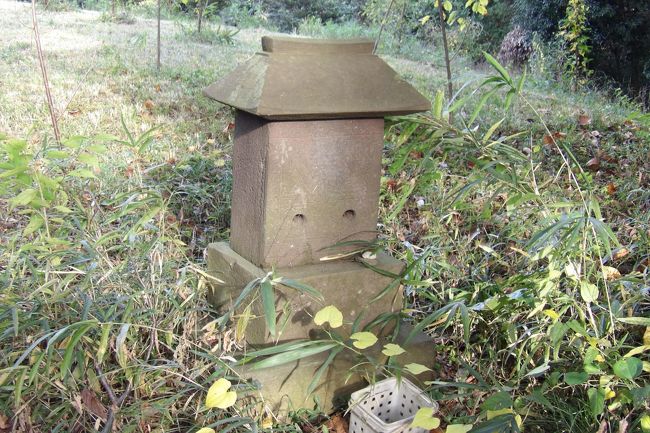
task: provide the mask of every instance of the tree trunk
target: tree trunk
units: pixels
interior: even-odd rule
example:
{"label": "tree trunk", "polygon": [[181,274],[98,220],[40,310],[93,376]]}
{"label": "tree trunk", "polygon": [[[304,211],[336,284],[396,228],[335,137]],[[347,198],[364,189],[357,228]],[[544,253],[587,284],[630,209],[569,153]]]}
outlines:
{"label": "tree trunk", "polygon": [[204,13],[207,6],[208,0],[205,0],[200,3],[199,7],[198,16],[198,21],[197,25],[198,29],[198,33],[201,33],[202,27],[202,22]]}
{"label": "tree trunk", "polygon": [[[447,35],[446,32],[446,21],[444,17],[443,4],[443,0],[438,0],[438,6],[440,22],[442,33],[443,44],[444,50],[447,79],[447,92],[448,100],[451,101],[453,94],[453,89],[451,68],[449,55]],[[453,117],[452,113],[449,113],[449,122],[453,124]]]}

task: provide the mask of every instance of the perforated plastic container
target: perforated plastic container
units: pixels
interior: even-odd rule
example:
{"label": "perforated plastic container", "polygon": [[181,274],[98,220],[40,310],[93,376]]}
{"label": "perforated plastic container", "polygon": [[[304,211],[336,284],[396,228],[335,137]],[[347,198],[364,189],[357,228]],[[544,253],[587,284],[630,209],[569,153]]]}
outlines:
{"label": "perforated plastic container", "polygon": [[350,405],[351,409],[351,416],[349,428],[349,433],[429,433],[425,429],[409,427],[417,411],[423,407],[430,407],[434,409],[434,413],[438,411],[438,405],[425,395],[422,390],[406,379],[402,378],[399,384],[396,378],[389,378],[356,392],[351,395]]}

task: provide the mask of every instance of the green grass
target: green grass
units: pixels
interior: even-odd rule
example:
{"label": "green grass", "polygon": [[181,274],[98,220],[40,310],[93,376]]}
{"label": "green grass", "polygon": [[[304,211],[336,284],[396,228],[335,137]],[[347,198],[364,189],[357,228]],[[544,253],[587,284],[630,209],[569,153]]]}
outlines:
{"label": "green grass", "polygon": [[[0,132],[27,142],[19,157],[26,159],[33,185],[44,185],[39,173],[56,182],[49,205],[12,206],[9,200],[26,187],[21,178],[0,177],[0,415],[45,431],[94,431],[98,416],[89,409],[93,395],[108,409],[107,387],[126,398],[114,415],[122,431],[183,432],[218,422],[262,421],[264,415],[255,405],[239,412],[206,411],[203,404],[206,389],[218,377],[235,375],[226,365],[239,346],[231,331],[222,334],[214,329],[216,314],[205,300],[208,282],[201,253],[209,242],[228,237],[232,112],[202,95],[201,90],[259,49],[261,35],[272,33],[262,28],[243,28],[226,44],[217,23],[206,23],[206,35],[196,36],[193,22],[170,13],[163,23],[162,70],[155,71],[155,26],[151,1],[128,13],[131,20],[114,22],[96,11],[39,11],[42,40],[63,137],[84,136],[59,159],[48,156],[55,146],[33,46],[28,4],[0,1]],[[641,344],[643,328],[618,324],[605,330],[612,311],[619,316],[647,316],[650,256],[649,160],[650,122],[629,102],[590,88],[574,93],[545,73],[532,70],[521,94],[509,111],[503,108],[501,93],[488,103],[468,132],[464,125],[483,92],[470,96],[456,118],[456,127],[430,118],[420,131],[446,130],[443,141],[431,141],[418,133],[396,146],[410,121],[388,129],[380,211],[385,241],[398,257],[411,261],[425,250],[429,255],[409,276],[409,309],[417,321],[459,300],[470,306],[488,302],[490,309],[469,311],[470,333],[466,336],[461,314],[449,319],[447,328],[429,327],[439,353],[436,375],[443,382],[464,382],[476,387],[459,397],[438,386],[430,391],[444,402],[443,421],[485,419],[480,403],[495,391],[508,390],[532,431],[562,431],[580,414],[572,431],[594,432],[599,426],[585,407],[586,384],[567,390],[559,374],[581,368],[587,346],[595,343],[605,360],[600,366],[607,370],[626,351]],[[553,145],[544,145],[545,123],[575,155],[574,172],[597,156],[601,169],[580,186],[599,202],[605,219],[629,253],[606,262],[625,277],[606,286],[597,273],[599,254],[608,257],[598,238],[587,245],[558,243],[553,253],[538,261],[526,255],[531,249],[527,242],[564,211],[555,204],[578,198],[578,192]],[[387,31],[378,52],[399,73],[432,99],[445,85],[441,52],[409,37],[403,40]],[[546,298],[537,294],[554,267],[568,258],[584,265],[584,275],[612,297],[611,309],[603,299],[590,307],[581,300],[580,289],[563,275]],[[535,307],[561,311],[559,324],[578,318],[589,333],[602,332],[598,343],[568,330],[547,374],[525,376],[544,360],[543,349],[559,326]],[[298,33],[318,37],[374,37],[378,30],[351,23],[335,25],[306,20]],[[493,70],[485,65],[473,66],[460,52],[453,59],[455,89],[469,83],[459,97],[471,93]],[[500,149],[480,138],[490,125],[505,117],[495,134],[496,138],[523,131]],[[511,200],[519,191],[541,185],[538,201],[514,207]],[[632,382],[612,381],[621,396],[647,382],[647,372]],[[614,426],[631,404],[625,403],[604,417]],[[513,301],[505,295],[533,287],[534,293]],[[548,400],[530,403],[532,389],[541,392]],[[453,199],[471,181],[478,182],[459,200]],[[248,402],[247,384],[239,384],[238,392]],[[49,223],[24,235],[41,218]],[[592,119],[589,125],[578,125],[581,113]],[[645,402],[633,410],[634,416],[649,408]],[[135,146],[128,144],[128,135],[143,139]],[[92,176],[78,177],[77,169],[88,170]],[[406,163],[398,168],[394,163],[407,154]],[[598,320],[592,329],[589,308]],[[514,176],[505,183],[499,172]],[[496,173],[488,162],[500,163]]]}

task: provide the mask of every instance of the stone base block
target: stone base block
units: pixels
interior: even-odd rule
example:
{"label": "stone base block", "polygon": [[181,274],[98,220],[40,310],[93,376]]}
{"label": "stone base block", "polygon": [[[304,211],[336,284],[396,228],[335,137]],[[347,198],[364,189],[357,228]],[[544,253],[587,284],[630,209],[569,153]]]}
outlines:
{"label": "stone base block", "polygon": [[[251,345],[266,345],[280,340],[284,341],[309,338],[321,329],[313,324],[313,316],[322,306],[333,305],[343,312],[345,326],[336,330],[344,334],[349,331],[349,326],[359,314],[363,314],[362,326],[382,313],[398,311],[402,308],[402,296],[398,288],[374,303],[369,302],[394,280],[358,262],[343,260],[325,263],[277,269],[275,275],[299,281],[316,289],[323,295],[324,300],[317,300],[310,296],[294,289],[276,285],[276,308],[278,319],[278,332],[274,339],[267,334],[260,300],[252,296],[244,305],[250,304],[252,317],[248,317],[248,323],[244,338]],[[212,304],[219,308],[223,308],[236,299],[245,285],[256,278],[265,276],[268,272],[254,265],[233,251],[227,243],[215,243],[208,246],[207,255],[209,272],[224,283],[214,284],[209,297]],[[399,274],[403,268],[403,263],[381,252],[376,259],[367,261],[373,267],[392,274]]]}
{"label": "stone base block", "polygon": [[[379,381],[383,375],[381,366],[388,360],[380,351],[387,340],[383,339],[371,348],[364,350],[375,361],[375,366],[366,364],[363,368],[359,367],[360,357],[348,351],[341,352],[322,376],[315,391],[309,396],[307,390],[317,370],[325,361],[329,353],[327,352],[275,367],[252,371],[245,366],[238,368],[237,373],[243,378],[255,382],[260,388],[256,396],[259,404],[266,410],[283,420],[290,412],[303,408],[315,408],[327,414],[331,413],[336,407],[345,407],[351,393],[367,386],[368,378],[376,377]],[[407,343],[404,339],[410,330],[408,325],[402,324],[400,334],[395,341],[407,350],[404,354],[392,358],[400,366],[410,363],[420,363],[432,369],[435,356],[434,345],[430,338],[421,333]],[[432,372],[426,372],[417,376],[406,375],[409,379],[422,388],[426,387],[424,382],[432,379]]]}

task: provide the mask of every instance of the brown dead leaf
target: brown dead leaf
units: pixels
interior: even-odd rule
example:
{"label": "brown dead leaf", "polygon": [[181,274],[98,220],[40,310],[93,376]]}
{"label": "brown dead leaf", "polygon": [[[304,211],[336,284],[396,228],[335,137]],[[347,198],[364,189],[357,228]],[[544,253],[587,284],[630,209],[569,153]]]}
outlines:
{"label": "brown dead leaf", "polygon": [[386,182],[386,184],[387,190],[393,192],[397,190],[397,181],[394,179],[388,179]]}
{"label": "brown dead leaf", "polygon": [[108,412],[106,408],[97,397],[94,391],[85,387],[81,392],[81,398],[85,409],[91,413],[106,422]]}
{"label": "brown dead leaf", "polygon": [[614,251],[613,255],[613,259],[615,260],[619,260],[629,255],[630,251],[624,247]]}
{"label": "brown dead leaf", "polygon": [[592,119],[587,115],[585,114],[580,114],[578,118],[578,124],[581,126],[586,126],[590,124],[591,124]]}
{"label": "brown dead leaf", "polygon": [[348,423],[340,414],[336,414],[328,421],[327,426],[330,432],[335,433],[348,433]]}
{"label": "brown dead leaf", "polygon": [[603,266],[602,269],[604,275],[606,280],[609,281],[615,280],[621,278],[621,274],[619,270],[616,268],[608,266]]}
{"label": "brown dead leaf", "polygon": [[613,183],[609,183],[607,186],[607,192],[609,195],[613,195],[616,193],[617,189],[617,188]]}
{"label": "brown dead leaf", "polygon": [[69,109],[68,114],[74,117],[76,117],[80,115],[81,114],[81,110],[77,109],[73,109],[75,110],[70,110]]}
{"label": "brown dead leaf", "polygon": [[144,103],[144,107],[145,107],[147,111],[152,112],[155,106],[154,102],[151,100],[146,100]]}
{"label": "brown dead leaf", "polygon": [[595,172],[599,170],[600,168],[600,160],[598,157],[594,157],[587,162],[586,166],[589,171]]}
{"label": "brown dead leaf", "polygon": [[567,134],[562,132],[556,131],[549,135],[549,134],[544,135],[543,139],[543,143],[546,145],[552,145],[558,140],[565,138]]}
{"label": "brown dead leaf", "polygon": [[4,415],[1,412],[0,415],[0,430],[8,429],[9,427],[9,418]]}
{"label": "brown dead leaf", "polygon": [[157,92],[161,92],[161,86],[158,84],[157,83],[154,87],[155,91]]}

